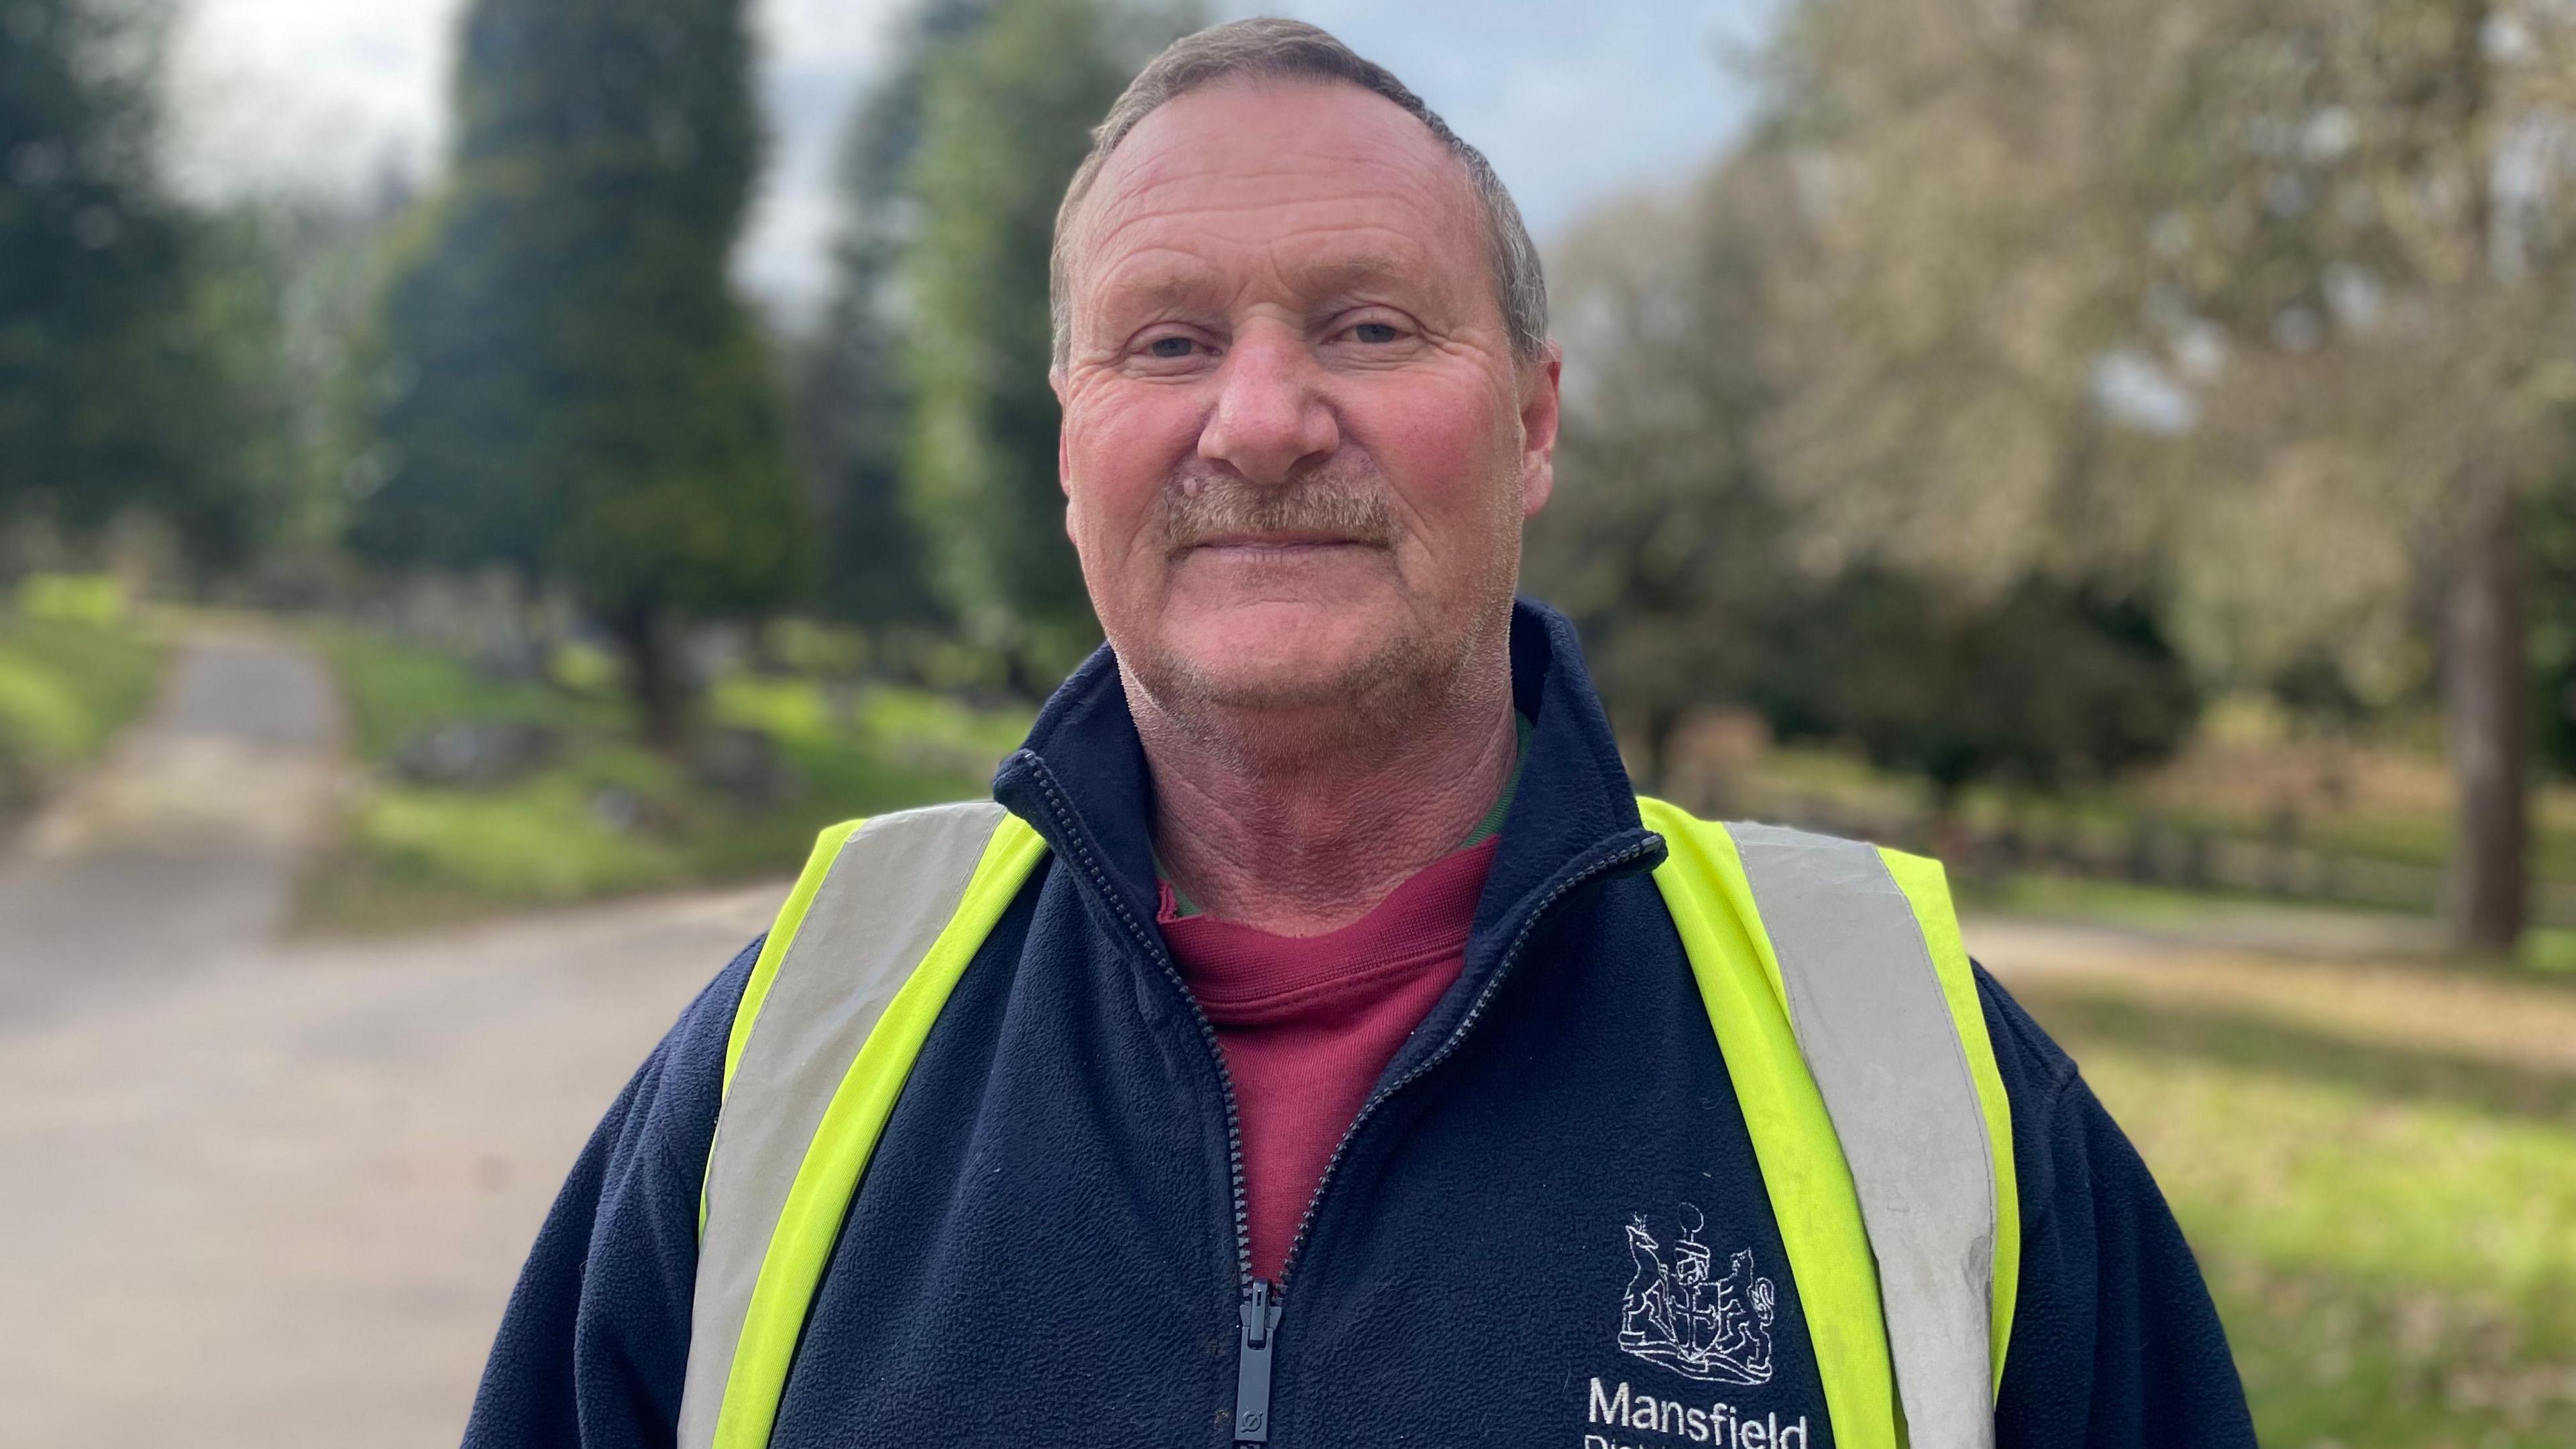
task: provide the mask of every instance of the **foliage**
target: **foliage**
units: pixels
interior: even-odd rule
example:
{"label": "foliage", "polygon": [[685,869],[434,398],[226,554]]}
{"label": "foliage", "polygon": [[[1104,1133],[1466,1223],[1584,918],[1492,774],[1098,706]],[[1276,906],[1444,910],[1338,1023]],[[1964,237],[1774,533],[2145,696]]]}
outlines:
{"label": "foliage", "polygon": [[2521,531],[2526,542],[2533,618],[2530,643],[2535,751],[2562,778],[2576,773],[2576,471],[2562,471],[2526,500]]}
{"label": "foliage", "polygon": [[2118,570],[2131,560],[2129,485],[2104,467],[2107,440],[2087,390],[2094,353],[2114,341],[2124,281],[2101,234],[2121,222],[2092,184],[2127,144],[2118,124],[2153,70],[2149,7],[2118,0],[2007,15],[1960,3],[1813,0],[1790,15],[1775,65],[1776,111],[1769,137],[1791,169],[1799,255],[1774,273],[1772,325],[1760,340],[1782,396],[1762,438],[1777,484],[1804,509],[1810,549],[1831,560],[1864,554],[1999,593],[2033,570],[2079,575]]}
{"label": "foliage", "polygon": [[314,623],[306,631],[325,658],[345,700],[353,752],[364,765],[382,766],[411,735],[456,720],[482,720],[536,725],[613,735],[627,723],[619,699],[597,688],[567,687],[536,681],[493,679],[447,653],[395,643],[364,629],[344,624]]}
{"label": "foliage", "polygon": [[467,18],[456,86],[459,122],[451,184],[421,221],[385,298],[386,351],[375,421],[390,451],[390,472],[357,521],[355,541],[380,559],[450,565],[503,561],[570,585],[620,636],[649,733],[666,742],[678,734],[683,691],[667,636],[675,617],[764,610],[795,593],[804,563],[802,503],[785,463],[783,422],[764,341],[725,276],[760,150],[741,0],[659,0],[649,5],[479,0]]}
{"label": "foliage", "polygon": [[931,58],[923,82],[920,131],[908,181],[918,223],[903,251],[900,274],[911,320],[905,351],[916,399],[909,455],[909,507],[931,546],[932,582],[974,642],[1007,651],[1030,680],[1052,679],[1074,663],[1099,638],[1074,555],[1065,536],[1057,467],[1057,406],[1047,382],[1051,356],[1047,266],[1055,211],[1096,123],[1146,57],[1192,24],[1191,12],[1133,9],[1115,0],[998,0],[986,22]]}
{"label": "foliage", "polygon": [[897,266],[919,216],[910,191],[929,73],[935,59],[985,21],[990,0],[920,0],[898,24],[892,56],[855,108],[842,143],[836,177],[844,221],[835,245],[833,289],[817,334],[801,354],[796,399],[799,438],[814,490],[824,551],[822,601],[833,613],[868,624],[941,623],[939,602],[927,583],[920,535],[903,503],[903,482],[914,400],[905,366],[903,309],[896,293]]}
{"label": "foliage", "polygon": [[1565,250],[1559,271],[1559,330],[1570,360],[1558,495],[1530,531],[1529,580],[1578,619],[1604,695],[1647,750],[1643,774],[1659,774],[1670,734],[1687,711],[1724,703],[1755,708],[1785,737],[1851,740],[1883,766],[1923,774],[1945,807],[1966,785],[1991,778],[2051,791],[2104,780],[2169,755],[2196,719],[2198,694],[2152,616],[2104,587],[2073,587],[2035,573],[1997,592],[1844,557],[1817,571],[1802,562],[1831,521],[1779,477],[1759,438],[1787,403],[1765,348],[1786,326],[1777,297],[1802,262],[1796,176],[1775,138],[1757,138],[1679,203],[1636,202],[1601,212]]}
{"label": "foliage", "polygon": [[17,606],[22,615],[29,619],[65,623],[81,623],[103,628],[119,624],[127,617],[128,603],[122,583],[110,574],[32,573],[18,581]]}
{"label": "foliage", "polygon": [[230,202],[214,220],[228,314],[245,384],[239,405],[257,419],[256,479],[270,524],[265,539],[272,555],[333,549],[346,533],[352,502],[373,487],[384,464],[383,448],[367,431],[366,362],[389,237],[412,200],[408,185],[390,179],[363,196],[260,194]]}
{"label": "foliage", "polygon": [[142,715],[156,695],[164,652],[158,644],[120,623],[0,614],[0,816],[31,803],[42,780],[98,756],[124,728]]}
{"label": "foliage", "polygon": [[134,0],[17,0],[0,20],[0,295],[0,515],[32,516],[84,533],[135,507],[160,513],[202,559],[234,558],[254,541],[262,519],[250,474],[258,420],[243,403],[244,344],[259,346],[229,302],[209,228],[166,194],[155,171],[161,12]]}
{"label": "foliage", "polygon": [[1789,397],[1770,439],[1785,487],[1816,510],[1828,541],[2001,588],[2035,570],[2157,580],[2171,592],[2173,634],[2204,670],[2233,685],[2331,663],[2353,696],[2383,703],[2421,679],[2413,635],[2430,599],[2463,810],[2456,922],[2465,940],[2508,945],[2522,920],[2524,668],[2514,501],[2556,469],[2576,367],[2565,311],[2576,219],[2560,149],[2576,67],[2576,31],[2551,7],[2447,0],[2118,1],[2001,12],[1973,1],[1811,0],[1796,12],[1777,72],[1783,130],[1801,171],[1816,264],[1784,275],[1777,356]]}
{"label": "foliage", "polygon": [[[346,929],[395,929],[507,910],[762,876],[801,858],[817,829],[838,819],[982,793],[996,762],[1026,734],[1026,711],[980,712],[943,698],[881,686],[839,704],[811,677],[740,676],[717,683],[709,704],[715,723],[762,730],[775,742],[795,784],[788,798],[763,806],[734,799],[698,780],[680,761],[630,744],[630,704],[618,695],[546,682],[504,682],[483,677],[457,658],[348,627],[314,631],[348,702],[355,752],[375,778],[352,807],[343,847],[318,862],[301,890],[300,915],[310,924]],[[383,773],[404,740],[460,719],[546,726],[563,745],[545,767],[507,785],[468,789],[394,782]]]}
{"label": "foliage", "polygon": [[1640,773],[1651,782],[1662,774],[1672,734],[1688,710],[1746,697],[1778,660],[1764,643],[1807,587],[1786,551],[1790,522],[1767,486],[1751,438],[1771,394],[1748,339],[1759,335],[1781,176],[1762,156],[1751,153],[1727,163],[1677,206],[1640,200],[1595,215],[1563,250],[1554,296],[1558,336],[1568,355],[1556,492],[1527,533],[1527,585],[1569,613],[1583,632],[1589,666],[1623,727],[1646,747]]}
{"label": "foliage", "polygon": [[2169,757],[2187,736],[2200,711],[2197,690],[2149,611],[2132,602],[2087,594],[2035,576],[1993,604],[1963,604],[1906,575],[1862,568],[1812,598],[1787,621],[1775,647],[1782,662],[1755,685],[1755,700],[1781,735],[1855,739],[1881,767],[1921,774],[1945,807],[1965,785],[1987,779],[2048,791],[2096,783]]}

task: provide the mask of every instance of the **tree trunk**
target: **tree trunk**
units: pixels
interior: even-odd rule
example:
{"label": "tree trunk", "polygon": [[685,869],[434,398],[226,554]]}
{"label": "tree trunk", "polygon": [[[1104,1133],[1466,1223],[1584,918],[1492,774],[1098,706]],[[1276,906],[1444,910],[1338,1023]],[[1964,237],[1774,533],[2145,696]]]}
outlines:
{"label": "tree trunk", "polygon": [[669,621],[660,611],[645,605],[621,611],[609,621],[627,665],[627,684],[646,743],[666,752],[676,752],[686,740],[688,720],[688,691],[673,648]]}
{"label": "tree trunk", "polygon": [[2458,795],[2458,839],[2446,892],[2446,915],[2455,944],[2477,951],[2508,952],[2516,946],[2524,927],[2527,907],[2526,646],[2513,491],[2503,479],[2473,475],[2460,492],[2460,530],[2442,601],[2442,686],[2446,731]]}

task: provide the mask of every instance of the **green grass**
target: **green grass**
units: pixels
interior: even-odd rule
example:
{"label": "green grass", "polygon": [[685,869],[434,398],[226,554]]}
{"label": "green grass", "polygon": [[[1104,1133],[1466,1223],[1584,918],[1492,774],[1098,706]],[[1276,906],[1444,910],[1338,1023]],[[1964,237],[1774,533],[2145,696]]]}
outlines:
{"label": "green grass", "polygon": [[2208,1274],[2253,1401],[2262,1442],[2283,1449],[2517,1449],[2576,1444],[2576,1077],[2450,1055],[2352,1042],[2244,1013],[2139,1003],[2103,993],[2027,981],[2019,995],[2079,1059],[2089,1080],[2151,1164]]}
{"label": "green grass", "polygon": [[21,795],[39,779],[78,766],[100,754],[119,732],[147,710],[156,696],[166,651],[144,633],[124,623],[42,618],[0,612],[0,810],[8,807],[13,775]]}
{"label": "green grass", "polygon": [[[346,930],[404,929],[521,909],[794,872],[822,827],[854,816],[985,793],[994,765],[1026,732],[1027,712],[973,710],[941,697],[891,688],[835,690],[810,678],[747,675],[722,682],[706,703],[711,723],[758,728],[773,737],[792,783],[787,798],[766,806],[747,805],[695,780],[681,762],[635,744],[629,708],[592,651],[568,650],[551,681],[502,682],[483,677],[457,658],[347,627],[323,627],[313,635],[341,681],[351,716],[353,744],[372,781],[350,812],[341,849],[326,853],[299,893],[299,919],[309,927]],[[500,787],[465,789],[402,782],[385,767],[405,739],[455,720],[509,720],[556,730],[562,746],[544,768]]]}
{"label": "green grass", "polygon": [[320,624],[306,631],[333,671],[346,701],[351,727],[351,745],[361,762],[383,764],[410,735],[456,720],[503,720],[547,725],[568,730],[608,732],[619,728],[626,718],[622,704],[605,687],[567,688],[539,682],[506,682],[490,679],[449,654],[397,643],[348,625]]}
{"label": "green grass", "polygon": [[2521,963],[2533,970],[2555,976],[2576,976],[2576,931],[2561,928],[2541,927],[2527,931],[2520,953]]}

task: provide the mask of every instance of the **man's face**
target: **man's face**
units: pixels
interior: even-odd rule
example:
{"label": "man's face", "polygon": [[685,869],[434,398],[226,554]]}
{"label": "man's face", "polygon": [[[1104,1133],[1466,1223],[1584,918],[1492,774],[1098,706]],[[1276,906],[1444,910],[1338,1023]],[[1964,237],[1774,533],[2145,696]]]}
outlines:
{"label": "man's face", "polygon": [[1072,536],[1097,613],[1128,671],[1165,708],[1376,709],[1402,690],[1439,687],[1507,625],[1523,522],[1549,495],[1557,413],[1556,362],[1515,360],[1487,263],[1482,217],[1464,168],[1420,123],[1380,97],[1339,84],[1223,82],[1161,106],[1126,137],[1107,163],[1068,237],[1071,309],[1069,359],[1053,380],[1064,409],[1059,461]]}

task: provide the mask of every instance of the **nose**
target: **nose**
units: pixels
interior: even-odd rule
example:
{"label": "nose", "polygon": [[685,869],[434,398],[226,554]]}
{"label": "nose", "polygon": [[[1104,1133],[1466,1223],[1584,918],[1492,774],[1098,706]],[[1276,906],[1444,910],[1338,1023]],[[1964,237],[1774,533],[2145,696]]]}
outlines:
{"label": "nose", "polygon": [[1303,463],[1328,457],[1338,448],[1338,422],[1321,389],[1321,372],[1302,338],[1285,326],[1266,326],[1239,334],[1220,367],[1217,402],[1202,431],[1198,451],[1201,458],[1226,464],[1248,481],[1265,485],[1285,482]]}

